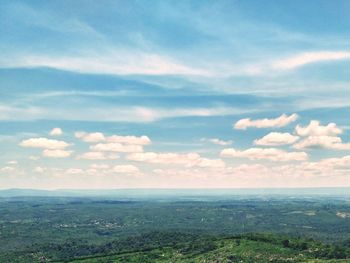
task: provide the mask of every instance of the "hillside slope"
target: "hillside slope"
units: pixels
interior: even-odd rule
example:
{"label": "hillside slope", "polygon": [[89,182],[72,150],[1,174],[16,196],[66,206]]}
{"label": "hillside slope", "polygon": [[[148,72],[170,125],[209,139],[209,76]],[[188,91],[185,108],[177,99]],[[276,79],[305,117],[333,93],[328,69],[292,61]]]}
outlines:
{"label": "hillside slope", "polygon": [[200,239],[193,242],[189,242],[170,246],[127,253],[122,253],[114,255],[93,257],[75,260],[70,262],[79,263],[116,262],[141,262],[145,263],[158,262],[189,262],[193,263],[200,262],[279,262],[350,262],[350,253],[349,249],[342,247],[326,245],[311,240],[293,239],[287,239],[284,237],[267,234],[253,234],[251,235],[236,236],[231,238],[211,239]]}

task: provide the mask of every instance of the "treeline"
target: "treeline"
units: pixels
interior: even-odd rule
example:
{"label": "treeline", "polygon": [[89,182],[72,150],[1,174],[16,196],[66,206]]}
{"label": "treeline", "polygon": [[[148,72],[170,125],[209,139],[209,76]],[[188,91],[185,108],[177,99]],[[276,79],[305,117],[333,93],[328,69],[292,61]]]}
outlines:
{"label": "treeline", "polygon": [[[29,248],[22,251],[16,251],[18,252],[6,256],[8,257],[26,258],[28,257],[33,258],[38,258],[40,257],[48,261],[67,261],[76,258],[92,256],[101,256],[141,251],[145,251],[166,246],[177,248],[181,248],[184,243],[195,244],[194,240],[201,240],[198,234],[188,234],[180,232],[152,232],[144,234],[118,239],[114,241],[101,244],[94,244],[90,243],[85,239],[69,239],[62,243],[34,244]],[[201,247],[199,244],[197,247]]]}
{"label": "treeline", "polygon": [[[182,254],[194,256],[210,252],[220,248],[220,242],[234,242],[234,246],[239,246],[245,240],[255,241],[257,246],[260,244],[267,244],[276,245],[286,249],[295,251],[295,254],[304,253],[309,259],[350,259],[350,250],[348,246],[325,244],[312,239],[298,238],[290,238],[289,236],[265,233],[259,234],[254,233],[229,236],[205,236],[197,234],[188,234],[181,232],[150,232],[150,233],[124,238],[101,244],[91,244],[87,240],[75,239],[68,240],[60,244],[54,243],[49,243],[45,245],[35,244],[25,250],[10,254],[4,255],[0,258],[0,262],[66,262],[74,259],[91,257],[93,258],[104,257],[108,255],[117,255],[134,252],[145,252],[160,248],[170,247]],[[239,255],[234,255],[233,257],[239,257]]]}
{"label": "treeline", "polygon": [[247,233],[249,234],[238,235],[233,238],[238,240],[245,239],[267,243],[273,243],[271,244],[281,245],[286,248],[288,248],[299,251],[302,251],[316,259],[350,259],[350,241],[347,241],[342,244],[336,244],[338,245],[330,244],[325,244],[321,242],[311,239],[307,239],[302,237],[296,238],[291,238],[287,236],[283,235],[269,234],[263,233],[265,234]]}

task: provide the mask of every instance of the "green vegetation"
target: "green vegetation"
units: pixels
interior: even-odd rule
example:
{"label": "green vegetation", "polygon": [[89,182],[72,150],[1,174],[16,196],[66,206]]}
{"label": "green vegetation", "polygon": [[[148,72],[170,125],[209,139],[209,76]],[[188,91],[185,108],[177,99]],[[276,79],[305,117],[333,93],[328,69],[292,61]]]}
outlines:
{"label": "green vegetation", "polygon": [[287,239],[278,235],[264,234],[248,234],[225,238],[210,238],[194,240],[190,242],[177,244],[174,246],[167,246],[135,252],[123,253],[107,256],[90,257],[83,259],[78,259],[71,262],[78,263],[111,262],[253,262],[333,262],[345,261],[350,255],[349,249],[342,248],[330,245],[324,245],[318,242],[312,240],[296,239]]}
{"label": "green vegetation", "polygon": [[350,262],[350,218],[346,216],[350,211],[350,204],[347,199],[337,198],[245,198],[209,199],[193,198],[149,200],[125,200],[90,198],[34,197],[20,198],[12,198],[0,199],[0,262]]}

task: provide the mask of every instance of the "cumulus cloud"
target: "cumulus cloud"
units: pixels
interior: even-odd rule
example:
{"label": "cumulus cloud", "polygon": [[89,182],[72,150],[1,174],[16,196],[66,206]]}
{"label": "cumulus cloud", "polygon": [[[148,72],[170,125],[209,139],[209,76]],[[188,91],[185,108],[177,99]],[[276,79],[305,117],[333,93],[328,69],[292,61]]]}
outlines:
{"label": "cumulus cloud", "polygon": [[44,151],[43,149],[42,155],[49,158],[65,158],[69,157],[72,153],[72,151],[63,150],[57,149],[59,150],[55,150],[45,149]]}
{"label": "cumulus cloud", "polygon": [[75,135],[76,138],[80,139],[85,142],[94,143],[105,141],[105,137],[103,133],[99,132],[90,133],[82,132],[76,132]]}
{"label": "cumulus cloud", "polygon": [[318,162],[318,164],[322,166],[326,166],[330,167],[334,169],[350,169],[350,157],[349,155],[338,158],[330,158],[324,159]]}
{"label": "cumulus cloud", "polygon": [[263,137],[254,141],[254,144],[258,145],[269,146],[274,146],[291,144],[295,143],[299,138],[299,136],[291,135],[293,134],[287,133],[271,132]]}
{"label": "cumulus cloud", "polygon": [[83,171],[79,172],[80,173],[84,172],[85,174],[95,176],[107,176],[113,174],[121,174],[136,175],[140,175],[142,174],[138,167],[128,164],[124,164],[116,165],[112,167],[110,165],[106,164],[91,164],[89,168]]}
{"label": "cumulus cloud", "polygon": [[340,60],[346,59],[350,59],[350,52],[344,51],[320,51],[318,52],[308,52],[289,57],[276,61],[272,64],[272,68],[276,69],[285,70],[289,70],[297,68],[308,64],[325,61]]}
{"label": "cumulus cloud", "polygon": [[343,143],[341,138],[337,136],[342,133],[342,129],[341,129],[334,123],[330,123],[326,125],[321,125],[319,121],[315,120],[311,120],[309,124],[304,127],[297,125],[295,129],[295,133],[306,138],[293,145],[294,148],[299,149],[318,148],[322,148],[336,150],[350,150],[350,143]]}
{"label": "cumulus cloud", "polygon": [[107,169],[111,167],[107,164],[92,164],[91,163],[90,168],[95,169]]}
{"label": "cumulus cloud", "polygon": [[103,151],[129,153],[141,152],[143,151],[143,147],[139,145],[125,145],[118,143],[101,143],[94,145],[90,146],[90,149],[93,151]]}
{"label": "cumulus cloud", "polygon": [[66,170],[65,173],[68,174],[74,175],[77,174],[82,174],[84,171],[82,169],[78,168],[70,168]]}
{"label": "cumulus cloud", "polygon": [[224,146],[230,145],[234,142],[231,140],[226,141],[216,138],[202,138],[201,141],[204,142],[210,142],[214,144]]}
{"label": "cumulus cloud", "polygon": [[6,172],[7,173],[12,172],[16,170],[14,167],[10,166],[4,166],[6,167],[2,167],[0,170],[2,172]]}
{"label": "cumulus cloud", "polygon": [[140,171],[136,166],[132,165],[117,165],[113,167],[113,172],[117,173],[130,174],[136,174],[140,173]]}
{"label": "cumulus cloud", "polygon": [[39,160],[41,158],[38,156],[30,156],[29,159],[35,161]]}
{"label": "cumulus cloud", "polygon": [[292,146],[297,149],[317,148],[321,148],[337,150],[350,150],[350,143],[343,143],[341,137],[321,135],[323,136],[310,136],[297,143]]}
{"label": "cumulus cloud", "polygon": [[164,153],[146,152],[141,153],[134,153],[127,155],[127,159],[129,160],[141,162],[160,164],[177,164],[184,165],[188,167],[196,166],[201,167],[210,167],[214,168],[219,167],[224,167],[225,163],[219,159],[212,159],[202,158],[199,154],[195,153],[187,153],[183,154],[175,153]]}
{"label": "cumulus cloud", "polygon": [[241,164],[239,165],[234,167],[230,167],[227,171],[229,173],[231,173],[235,175],[242,175],[247,176],[245,175],[253,176],[259,174],[266,174],[270,171],[269,170],[266,166],[259,164]]}
{"label": "cumulus cloud", "polygon": [[151,141],[148,136],[146,136],[144,135],[139,137],[135,136],[125,136],[113,135],[108,137],[107,138],[107,142],[114,143],[119,143],[137,145],[147,145],[151,143]]}
{"label": "cumulus cloud", "polygon": [[307,159],[308,157],[306,153],[304,152],[289,152],[282,150],[274,148],[250,148],[246,150],[241,151],[233,149],[234,148],[228,148],[223,150],[222,150],[220,154],[223,157],[228,157],[247,158],[253,160],[260,160],[264,159],[272,161],[303,161]]}
{"label": "cumulus cloud", "polygon": [[264,118],[265,119],[252,120],[249,118],[242,119],[238,121],[234,124],[234,128],[236,129],[240,129],[244,130],[250,127],[259,128],[260,128],[283,127],[293,122],[298,118],[297,114],[294,113],[289,116],[285,115],[287,114],[282,114],[282,115],[276,118],[272,119]]}
{"label": "cumulus cloud", "polygon": [[104,142],[109,143],[120,143],[124,144],[141,145],[147,145],[151,143],[151,141],[148,136],[143,135],[139,137],[135,136],[129,136],[131,135],[124,136],[116,135],[106,136],[102,133],[100,132],[88,133],[80,131],[75,133],[75,137],[80,139],[83,141],[90,143]]}
{"label": "cumulus cloud", "polygon": [[335,123],[330,123],[325,126],[321,125],[320,126],[320,122],[316,120],[311,120],[308,126],[303,127],[299,125],[296,126],[295,131],[297,135],[302,136],[334,136],[338,135],[342,133],[341,129],[337,127]]}
{"label": "cumulus cloud", "polygon": [[[349,155],[341,157],[320,159],[322,160],[312,162],[303,162],[297,165],[292,165],[278,168],[278,171],[283,171],[281,172],[292,174],[307,175],[308,177],[312,176],[327,177],[332,176],[333,178],[337,176],[348,176],[350,169],[350,156]],[[344,177],[342,177],[340,182],[344,182]]]}
{"label": "cumulus cloud", "polygon": [[54,136],[59,136],[63,134],[63,132],[61,128],[54,128],[50,131],[49,135]]}
{"label": "cumulus cloud", "polygon": [[115,154],[107,154],[103,152],[87,152],[80,155],[76,158],[79,159],[96,160],[118,159],[119,157],[119,155]]}
{"label": "cumulus cloud", "polygon": [[34,172],[39,173],[44,173],[45,169],[45,168],[38,166],[34,168]]}
{"label": "cumulus cloud", "polygon": [[172,164],[186,164],[190,161],[196,160],[200,158],[200,155],[196,153],[179,154],[177,153],[161,153],[149,152],[146,152],[142,153],[134,153],[127,155],[127,159],[129,160],[141,162],[155,163]]}
{"label": "cumulus cloud", "polygon": [[31,139],[23,140],[19,145],[23,147],[40,148],[48,149],[53,150],[64,149],[70,145],[70,144],[67,143],[63,141],[56,140],[44,138],[29,138]]}
{"label": "cumulus cloud", "polygon": [[204,158],[200,158],[193,164],[189,166],[196,166],[204,168],[222,168],[226,166],[225,162],[223,160],[219,159],[212,159]]}

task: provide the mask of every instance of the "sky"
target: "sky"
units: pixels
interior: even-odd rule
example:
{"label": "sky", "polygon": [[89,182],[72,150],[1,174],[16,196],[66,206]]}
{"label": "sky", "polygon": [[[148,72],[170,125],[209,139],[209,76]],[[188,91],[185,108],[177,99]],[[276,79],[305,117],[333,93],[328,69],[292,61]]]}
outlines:
{"label": "sky", "polygon": [[203,1],[79,1],[11,1],[1,0],[0,5],[0,188],[77,189],[146,188],[265,188],[350,186],[350,1],[259,0]]}

